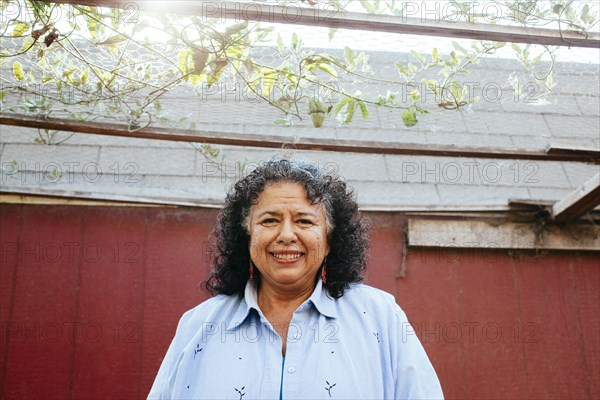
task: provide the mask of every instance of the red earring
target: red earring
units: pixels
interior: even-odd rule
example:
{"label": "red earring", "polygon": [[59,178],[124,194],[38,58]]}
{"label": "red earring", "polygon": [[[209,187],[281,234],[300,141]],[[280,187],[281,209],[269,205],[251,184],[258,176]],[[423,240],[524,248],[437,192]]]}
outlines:
{"label": "red earring", "polygon": [[327,259],[326,256],[322,264],[322,270],[321,277],[323,284],[326,284],[327,279],[326,266]]}
{"label": "red earring", "polygon": [[251,261],[250,260],[249,273],[249,280],[252,281],[253,279],[253,266]]}

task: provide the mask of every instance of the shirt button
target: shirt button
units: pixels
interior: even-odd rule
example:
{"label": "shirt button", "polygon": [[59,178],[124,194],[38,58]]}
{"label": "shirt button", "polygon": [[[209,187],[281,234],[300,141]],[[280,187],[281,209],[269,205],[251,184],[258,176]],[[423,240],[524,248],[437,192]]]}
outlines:
{"label": "shirt button", "polygon": [[294,367],[289,367],[288,369],[288,373],[293,374],[296,370],[296,368]]}

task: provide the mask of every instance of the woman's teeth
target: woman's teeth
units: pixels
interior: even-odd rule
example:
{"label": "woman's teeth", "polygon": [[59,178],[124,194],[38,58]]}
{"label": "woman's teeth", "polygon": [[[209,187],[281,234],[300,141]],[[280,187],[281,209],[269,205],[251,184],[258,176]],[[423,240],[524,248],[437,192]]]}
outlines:
{"label": "woman's teeth", "polygon": [[292,260],[300,258],[302,254],[300,253],[296,254],[273,254],[275,258],[276,258],[284,260]]}

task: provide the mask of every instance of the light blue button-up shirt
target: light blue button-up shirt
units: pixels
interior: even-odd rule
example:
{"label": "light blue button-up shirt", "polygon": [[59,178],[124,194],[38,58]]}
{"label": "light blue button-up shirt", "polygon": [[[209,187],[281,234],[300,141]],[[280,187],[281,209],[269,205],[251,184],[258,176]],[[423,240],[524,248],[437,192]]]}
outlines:
{"label": "light blue button-up shirt", "polygon": [[233,399],[238,400],[261,399],[342,399],[441,399],[443,395],[437,376],[422,346],[403,312],[390,294],[363,284],[352,284],[339,299],[332,299],[319,281],[313,293],[293,314],[288,333],[285,361],[281,358],[282,341],[258,306],[256,289],[248,283],[243,297],[219,295],[206,301],[184,314],[179,323],[175,336],[164,359],[149,395],[149,399]]}

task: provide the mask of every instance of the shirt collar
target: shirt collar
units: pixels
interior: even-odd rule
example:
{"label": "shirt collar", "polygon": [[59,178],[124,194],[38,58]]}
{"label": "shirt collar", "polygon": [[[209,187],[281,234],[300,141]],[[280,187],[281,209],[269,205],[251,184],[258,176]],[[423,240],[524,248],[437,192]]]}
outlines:
{"label": "shirt collar", "polygon": [[[244,296],[240,301],[237,309],[227,326],[227,330],[231,330],[236,328],[242,324],[248,316],[251,310],[254,309],[260,313],[260,309],[258,305],[257,296],[257,292],[254,286],[248,281],[245,287]],[[305,304],[309,302],[313,304],[319,313],[327,317],[333,318],[337,318],[337,313],[335,301],[329,294],[328,291],[323,289],[322,282],[319,278],[313,292]]]}
{"label": "shirt collar", "polygon": [[321,279],[318,279],[317,284],[311,296],[309,297],[308,301],[312,302],[318,311],[323,315],[327,317],[333,318],[337,318],[337,312],[335,299],[332,298],[327,290],[324,289],[322,283]]}

